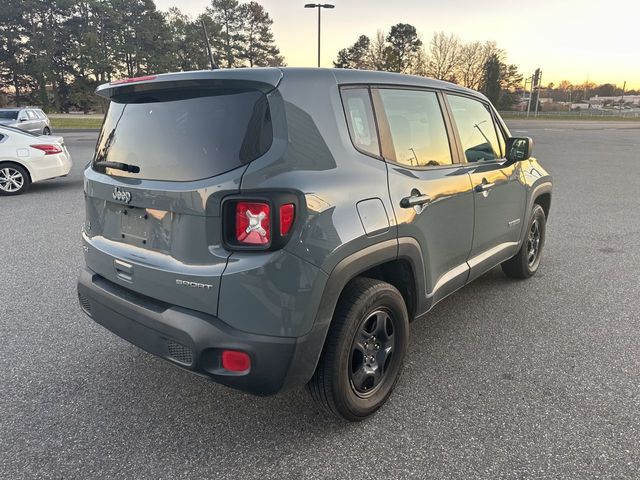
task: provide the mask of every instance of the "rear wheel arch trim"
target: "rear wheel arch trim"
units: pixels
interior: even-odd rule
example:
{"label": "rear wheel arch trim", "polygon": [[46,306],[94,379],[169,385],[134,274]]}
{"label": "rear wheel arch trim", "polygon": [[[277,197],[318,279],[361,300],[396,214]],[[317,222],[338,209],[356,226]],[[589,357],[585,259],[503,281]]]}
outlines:
{"label": "rear wheel arch trim", "polygon": [[[304,374],[297,376],[297,383],[309,381],[315,371],[318,362],[325,345],[326,339],[340,296],[349,282],[356,278],[364,272],[382,264],[398,260],[407,260],[410,265],[414,279],[416,291],[417,314],[422,307],[425,288],[421,249],[415,239],[406,237],[388,240],[371,245],[346,257],[337,263],[327,278],[321,298],[320,308],[317,313],[312,330],[308,335],[316,335],[318,340],[315,351],[312,352],[308,350],[304,353],[306,366]],[[302,356],[301,352],[296,352],[294,360]]]}

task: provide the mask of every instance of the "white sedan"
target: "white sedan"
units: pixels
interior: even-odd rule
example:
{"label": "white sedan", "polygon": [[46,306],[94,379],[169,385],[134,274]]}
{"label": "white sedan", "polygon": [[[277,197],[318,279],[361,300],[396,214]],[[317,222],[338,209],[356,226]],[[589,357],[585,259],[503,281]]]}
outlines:
{"label": "white sedan", "polygon": [[63,137],[55,136],[43,136],[35,135],[10,127],[0,126],[0,195],[17,195],[23,193],[29,188],[30,184],[48,179],[67,175],[71,171],[72,161],[68,151],[65,147]]}

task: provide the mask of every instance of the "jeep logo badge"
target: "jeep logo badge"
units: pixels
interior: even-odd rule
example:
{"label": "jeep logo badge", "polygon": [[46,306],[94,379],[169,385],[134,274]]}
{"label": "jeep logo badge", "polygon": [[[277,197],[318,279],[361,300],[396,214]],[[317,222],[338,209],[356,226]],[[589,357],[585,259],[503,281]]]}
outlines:
{"label": "jeep logo badge", "polygon": [[127,204],[130,203],[131,199],[131,193],[127,191],[122,190],[118,187],[114,187],[114,191],[112,194],[113,199],[119,201],[123,202]]}

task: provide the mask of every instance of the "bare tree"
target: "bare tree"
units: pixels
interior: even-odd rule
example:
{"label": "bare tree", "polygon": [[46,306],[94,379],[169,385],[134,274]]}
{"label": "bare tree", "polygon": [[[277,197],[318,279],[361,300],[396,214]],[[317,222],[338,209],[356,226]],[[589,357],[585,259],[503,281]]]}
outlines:
{"label": "bare tree", "polygon": [[456,81],[455,75],[459,62],[460,43],[458,37],[453,34],[448,35],[443,32],[437,32],[433,36],[429,46],[427,69],[427,75],[437,79],[452,81]]}
{"label": "bare tree", "polygon": [[370,44],[369,56],[371,67],[372,69],[382,71],[387,70],[386,36],[385,32],[381,30],[377,30],[376,36]]}
{"label": "bare tree", "polygon": [[461,45],[459,52],[459,56],[456,77],[457,81],[465,87],[477,90],[480,89],[484,72],[485,65],[490,56],[495,53],[502,59],[503,53],[492,40],[484,43],[478,42],[473,42]]}

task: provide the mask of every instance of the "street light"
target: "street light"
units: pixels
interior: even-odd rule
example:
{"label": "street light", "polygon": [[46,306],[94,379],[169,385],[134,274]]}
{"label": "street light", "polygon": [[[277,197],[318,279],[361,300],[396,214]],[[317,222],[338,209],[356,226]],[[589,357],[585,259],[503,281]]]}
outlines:
{"label": "street light", "polygon": [[304,5],[304,8],[318,8],[318,67],[320,67],[320,59],[321,27],[321,9],[324,8],[331,9],[335,8],[335,5],[329,4],[317,4],[309,3]]}

